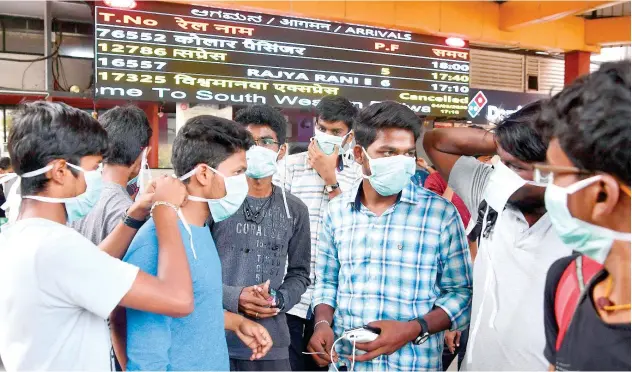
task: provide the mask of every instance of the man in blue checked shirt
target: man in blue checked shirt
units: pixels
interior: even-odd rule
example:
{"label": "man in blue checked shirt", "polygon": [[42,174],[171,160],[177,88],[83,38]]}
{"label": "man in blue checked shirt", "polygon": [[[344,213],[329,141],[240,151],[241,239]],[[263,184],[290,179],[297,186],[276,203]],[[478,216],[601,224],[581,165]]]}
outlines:
{"label": "man in blue checked shirt", "polygon": [[[340,366],[355,361],[355,370],[440,370],[445,330],[463,329],[468,325],[472,288],[470,255],[464,229],[454,206],[446,200],[412,183],[411,178],[415,171],[415,144],[420,132],[420,120],[409,108],[394,102],[381,102],[362,110],[354,123],[357,143],[354,149],[355,161],[362,166],[364,178],[348,192],[330,201],[324,215],[323,228],[319,238],[314,297],[315,315],[315,331],[308,348],[319,365],[327,365],[333,360]],[[354,358],[351,343],[344,339],[337,341],[334,354],[330,355],[332,345],[345,331],[365,325],[378,328],[382,331],[375,341],[355,345],[358,350]]]}

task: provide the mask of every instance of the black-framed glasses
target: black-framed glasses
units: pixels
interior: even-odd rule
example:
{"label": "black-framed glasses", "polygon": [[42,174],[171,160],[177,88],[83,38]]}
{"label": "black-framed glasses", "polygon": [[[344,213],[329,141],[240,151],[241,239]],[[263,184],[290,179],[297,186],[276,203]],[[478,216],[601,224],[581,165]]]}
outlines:
{"label": "black-framed glasses", "polygon": [[[572,174],[583,176],[589,176],[598,175],[601,173],[570,166],[555,166],[543,163],[534,164],[534,181],[540,183],[552,183],[555,175]],[[623,192],[629,196],[631,195],[630,187],[615,177],[610,175],[615,178]]]}
{"label": "black-framed glasses", "polygon": [[254,140],[255,144],[259,146],[270,147],[276,145],[280,145],[280,143],[271,138],[259,138],[261,139],[256,139]]}

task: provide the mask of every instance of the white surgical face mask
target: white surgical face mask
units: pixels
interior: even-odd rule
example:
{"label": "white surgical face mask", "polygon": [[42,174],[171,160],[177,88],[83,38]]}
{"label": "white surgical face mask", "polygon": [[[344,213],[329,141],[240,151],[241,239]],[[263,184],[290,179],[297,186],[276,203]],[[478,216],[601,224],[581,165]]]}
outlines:
{"label": "white surgical face mask", "polygon": [[[35,200],[50,203],[64,203],[68,222],[80,220],[88,214],[99,200],[103,186],[102,181],[102,167],[100,166],[95,170],[87,171],[76,165],[66,162],[68,166],[83,173],[86,184],[86,189],[82,194],[69,198],[56,198],[37,196],[25,196],[22,198]],[[16,217],[21,203],[20,196],[17,192],[17,185],[13,186],[9,197],[3,208],[10,207],[12,211],[12,215]],[[25,173],[18,177],[18,184],[21,178],[32,178],[46,173],[54,168],[52,164],[37,170]],[[9,180],[2,179],[4,183]],[[14,207],[17,210],[13,211]]]}
{"label": "white surgical face mask", "polygon": [[[207,202],[214,222],[220,222],[232,216],[242,205],[248,193],[248,184],[245,174],[228,177],[211,167],[207,166],[213,172],[223,177],[226,191],[226,195],[222,198],[218,199],[207,199],[196,196],[188,196],[189,200],[201,202]],[[199,167],[197,167],[179,179],[183,181],[193,176],[198,171]]]}
{"label": "white surgical face mask", "polygon": [[137,183],[139,190],[136,196],[137,200],[140,196],[140,195],[144,193],[147,187],[151,182],[152,178],[150,169],[148,165],[148,148],[143,149],[141,164],[139,173],[137,176]]}
{"label": "white surgical face mask", "polygon": [[391,196],[399,193],[411,182],[411,178],[415,172],[415,158],[402,155],[371,159],[366,150],[363,148],[364,153],[369,162],[371,172],[370,176],[363,175],[364,178],[368,179],[372,187],[382,196]]}
{"label": "white surgical face mask", "polygon": [[342,148],[342,144],[349,135],[350,135],[351,131],[346,134],[342,137],[328,134],[315,129],[315,135],[314,137],[322,151],[327,155],[331,155],[335,150],[335,146],[339,147],[341,153],[348,150],[348,144],[343,147]]}
{"label": "white surgical face mask", "polygon": [[493,162],[494,168],[491,174],[486,188],[484,191],[483,199],[486,200],[489,206],[499,213],[502,212],[510,197],[519,189],[528,184],[533,186],[546,187],[546,184],[525,180],[512,170],[505,165],[499,158],[496,158],[492,160]]}
{"label": "white surgical face mask", "polygon": [[275,174],[277,170],[277,158],[280,151],[276,152],[267,148],[260,146],[252,146],[246,153],[247,165],[246,176],[255,179],[259,179],[269,177]]}
{"label": "white surgical face mask", "polygon": [[573,217],[568,207],[568,197],[582,189],[591,185],[601,180],[603,177],[598,175],[572,184],[566,187],[562,187],[554,184],[551,178],[545,194],[545,205],[553,226],[555,230],[563,242],[575,251],[584,255],[603,265],[615,240],[632,241],[631,234],[616,231],[586,222],[580,219]]}

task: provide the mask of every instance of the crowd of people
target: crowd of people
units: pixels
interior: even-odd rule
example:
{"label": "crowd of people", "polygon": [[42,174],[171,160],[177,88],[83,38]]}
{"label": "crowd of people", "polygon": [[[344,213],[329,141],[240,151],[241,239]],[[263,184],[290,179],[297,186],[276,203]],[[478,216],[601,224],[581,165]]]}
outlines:
{"label": "crowd of people", "polygon": [[[0,233],[0,354],[6,370],[204,370],[209,371],[446,370],[457,356],[460,370],[630,370],[630,146],[630,61],[603,64],[599,70],[575,81],[555,96],[533,103],[502,119],[490,132],[479,127],[437,129],[424,133],[419,117],[406,106],[388,100],[359,110],[344,97],[327,96],[318,103],[314,137],[305,151],[295,152],[286,144],[286,117],[268,105],[249,106],[237,112],[234,121],[207,115],[190,118],[177,134],[171,152],[174,175],[152,178],[147,165],[151,127],[143,111],[133,105],[112,108],[96,120],[84,112],[61,103],[41,101],[23,104],[14,117],[8,144],[10,159],[0,159],[8,221]],[[416,154],[421,140],[429,162]]]}

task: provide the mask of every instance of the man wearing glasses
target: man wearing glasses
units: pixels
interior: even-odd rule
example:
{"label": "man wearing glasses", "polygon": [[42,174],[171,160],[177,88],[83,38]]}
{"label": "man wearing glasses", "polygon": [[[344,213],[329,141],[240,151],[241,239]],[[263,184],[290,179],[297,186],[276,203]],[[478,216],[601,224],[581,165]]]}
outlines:
{"label": "man wearing glasses", "polygon": [[311,141],[307,152],[292,155],[287,158],[285,167],[280,167],[279,172],[274,178],[275,185],[284,185],[285,189],[302,200],[309,207],[309,214],[311,234],[311,283],[300,302],[288,312],[288,319],[292,340],[290,355],[293,371],[311,371],[320,369],[309,355],[303,355],[314,329],[314,324],[311,306],[314,281],[314,274],[317,252],[318,238],[322,230],[323,215],[331,199],[350,190],[353,184],[362,177],[362,169],[353,159],[341,155],[346,153],[352,148],[354,119],[358,111],[352,103],[343,97],[337,96],[325,96],[316,107],[317,115],[314,137]]}
{"label": "man wearing glasses", "polygon": [[[546,209],[551,216],[553,229],[576,254],[556,260],[548,272],[544,297],[544,322],[546,333],[546,344],[544,355],[550,364],[550,370],[631,370],[630,355],[631,342],[630,329],[630,291],[630,144],[630,60],[603,64],[597,72],[577,80],[551,99],[550,104],[545,107],[538,126],[543,128],[550,141],[547,154],[548,165],[536,165],[536,174],[549,181],[545,196]],[[581,280],[577,274],[579,267],[584,274]]]}
{"label": "man wearing glasses", "polygon": [[246,152],[247,168],[248,195],[236,213],[221,222],[211,221],[210,228],[217,247],[222,265],[224,308],[231,312],[244,314],[265,327],[272,338],[273,346],[266,356],[258,360],[251,360],[251,352],[233,332],[227,333],[231,371],[291,371],[289,356],[290,334],[285,313],[298,302],[310,283],[310,230],[308,210],[303,202],[280,187],[272,184],[272,176],[277,172],[277,162],[284,157],[287,147],[285,143],[287,122],[280,112],[267,105],[256,105],[243,109],[237,113],[235,120],[250,132],[256,144]]}
{"label": "man wearing glasses", "polygon": [[[541,113],[544,102],[535,102],[503,119],[492,132],[468,128],[437,129],[424,135],[424,148],[438,170],[464,202],[473,216],[478,216],[481,208],[483,216],[482,229],[478,242],[479,246],[474,265],[473,301],[470,327],[464,368],[468,370],[546,370],[549,364],[541,352],[545,345],[544,326],[542,321],[544,302],[543,292],[547,270],[554,261],[572,252],[564,245],[552,228],[550,218],[545,209],[544,200],[545,185],[533,181],[534,164],[545,161],[547,147],[539,134],[531,128]],[[474,156],[498,154],[500,160],[491,166],[479,162]],[[448,342],[455,337],[446,337]]]}

